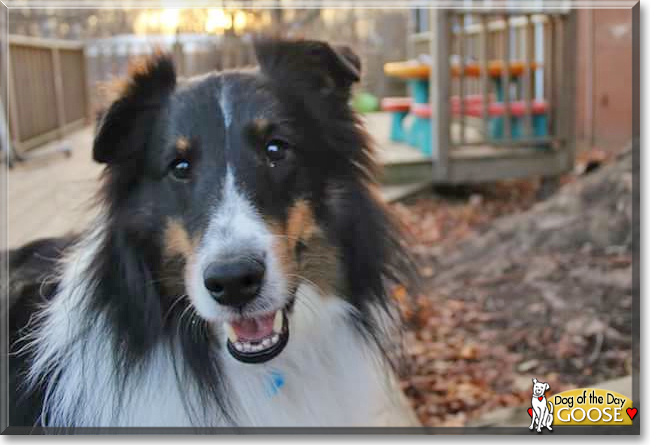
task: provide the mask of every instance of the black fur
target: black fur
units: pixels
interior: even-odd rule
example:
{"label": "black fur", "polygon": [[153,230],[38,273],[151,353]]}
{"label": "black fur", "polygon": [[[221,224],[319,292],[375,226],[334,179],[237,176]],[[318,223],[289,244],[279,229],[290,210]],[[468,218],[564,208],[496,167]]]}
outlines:
{"label": "black fur", "polygon": [[[105,240],[88,274],[97,287],[92,297],[93,314],[87,314],[90,325],[98,314],[107,314],[114,332],[113,351],[123,378],[148,359],[152,346],[161,341],[181,341],[184,364],[205,391],[203,409],[216,405],[227,418],[228,408],[214,346],[220,343],[180,297],[185,291],[182,279],[183,258],[175,258],[171,267],[163,252],[163,228],[170,217],[180,221],[191,236],[200,235],[207,223],[208,211],[219,200],[226,164],[237,166],[239,185],[246,190],[261,214],[285,222],[288,208],[299,199],[309,202],[318,222],[325,230],[330,242],[341,251],[345,296],[362,314],[355,320],[360,330],[383,347],[379,333],[368,315],[372,304],[386,309],[392,304],[386,292],[386,281],[407,282],[412,266],[400,243],[400,231],[383,206],[373,196],[375,169],[369,139],[349,105],[352,84],[360,79],[360,61],[348,48],[334,48],[322,42],[288,42],[266,41],[255,44],[260,67],[259,71],[225,72],[177,86],[171,58],[158,56],[148,62],[146,69],[135,73],[126,92],[102,117],[93,148],[93,159],[106,164],[99,200],[107,218]],[[193,161],[192,180],[185,183],[169,178],[168,167],[178,154],[173,145],[180,135],[192,142],[184,156]],[[290,143],[292,156],[281,168],[270,170],[258,147],[270,136]],[[24,288],[12,309],[12,328],[16,334],[32,309],[24,309],[35,286]],[[34,394],[28,414],[12,415],[12,424],[34,424],[38,393]],[[262,136],[253,130],[253,121],[259,117],[259,110],[265,110],[264,119],[269,124]],[[216,98],[226,95],[234,105],[232,111],[222,110]],[[226,113],[231,113],[232,125],[227,132],[223,124]],[[20,273],[22,266],[15,263],[11,274]],[[21,383],[18,374],[12,385]]]}
{"label": "black fur", "polygon": [[[33,315],[54,296],[59,279],[56,274],[57,264],[66,250],[76,240],[72,235],[68,237],[43,239],[26,244],[20,248],[11,250],[6,253],[10,275],[7,285],[9,289],[2,289],[9,297],[9,340],[10,350],[17,351],[24,345],[20,340],[25,334],[28,328],[34,328],[34,322],[29,323]],[[40,413],[42,398],[40,388],[35,388],[29,393],[25,392],[26,388],[22,381],[22,377],[26,371],[24,357],[13,354],[9,356],[10,380],[9,391],[10,413],[10,425],[32,426]]]}

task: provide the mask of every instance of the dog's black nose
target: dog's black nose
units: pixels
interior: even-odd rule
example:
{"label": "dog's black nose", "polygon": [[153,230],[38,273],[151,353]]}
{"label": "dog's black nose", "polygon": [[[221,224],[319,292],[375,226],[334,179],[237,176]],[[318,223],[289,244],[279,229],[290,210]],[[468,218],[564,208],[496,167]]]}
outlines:
{"label": "dog's black nose", "polygon": [[265,267],[262,261],[249,258],[243,258],[230,261],[211,263],[205,270],[203,276],[204,280],[204,284],[214,299],[220,304],[239,308],[254,299],[257,295],[262,285],[265,272]]}

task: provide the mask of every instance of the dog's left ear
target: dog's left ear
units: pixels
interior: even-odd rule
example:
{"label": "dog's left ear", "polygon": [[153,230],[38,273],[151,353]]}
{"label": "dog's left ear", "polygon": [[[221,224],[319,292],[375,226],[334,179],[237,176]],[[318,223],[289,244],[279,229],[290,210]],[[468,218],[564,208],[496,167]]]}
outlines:
{"label": "dog's left ear", "polygon": [[163,105],[175,88],[176,84],[176,74],[171,56],[158,54],[131,68],[132,72],[125,89],[120,97],[104,112],[99,116],[93,148],[93,157],[96,162],[110,164],[120,164],[141,155],[153,124],[160,112]]}
{"label": "dog's left ear", "polygon": [[360,80],[361,62],[358,56],[347,46],[331,46],[325,42],[306,40],[294,41],[272,40],[260,40],[255,42],[255,53],[262,72],[291,89],[304,88],[317,91],[325,95],[336,93],[348,96],[353,83]]}
{"label": "dog's left ear", "polygon": [[549,390],[550,389],[550,385],[547,383],[545,383],[545,390]]}

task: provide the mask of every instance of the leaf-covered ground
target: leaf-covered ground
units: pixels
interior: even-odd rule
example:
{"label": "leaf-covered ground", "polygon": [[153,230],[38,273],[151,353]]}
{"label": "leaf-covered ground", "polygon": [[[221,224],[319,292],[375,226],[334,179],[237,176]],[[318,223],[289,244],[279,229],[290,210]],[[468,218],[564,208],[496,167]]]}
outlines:
{"label": "leaf-covered ground", "polygon": [[458,426],[498,407],[525,405],[529,401],[532,376],[550,383],[554,393],[571,387],[580,386],[631,373],[632,273],[632,190],[631,155],[629,150],[607,159],[598,153],[586,153],[579,164],[580,175],[568,175],[562,179],[563,186],[549,200],[537,201],[539,181],[513,181],[483,186],[449,189],[421,195],[403,203],[394,204],[394,209],[412,236],[410,248],[419,263],[422,286],[419,294],[409,295],[405,289],[396,288],[394,294],[401,304],[407,324],[406,350],[411,360],[402,384],[421,421],[430,426]]}

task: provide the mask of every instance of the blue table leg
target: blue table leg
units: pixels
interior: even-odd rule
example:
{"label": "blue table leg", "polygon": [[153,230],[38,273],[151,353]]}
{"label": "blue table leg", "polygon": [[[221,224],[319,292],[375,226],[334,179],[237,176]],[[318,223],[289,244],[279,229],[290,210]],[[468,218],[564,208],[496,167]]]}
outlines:
{"label": "blue table leg", "polygon": [[[429,119],[415,117],[412,125],[407,134],[407,142],[411,145],[417,148],[424,153],[430,155],[432,150],[431,143],[431,124]],[[429,79],[410,79],[408,83],[414,103],[425,104],[429,104]]]}
{"label": "blue table leg", "polygon": [[403,121],[406,116],[408,112],[404,111],[391,111],[391,122],[390,139],[395,142],[404,142],[406,139],[406,132],[403,126]]}
{"label": "blue table leg", "polygon": [[415,117],[415,120],[413,124],[412,131],[413,136],[412,143],[417,148],[426,155],[432,155],[431,119],[419,117]]}
{"label": "blue table leg", "polygon": [[412,79],[408,81],[408,82],[411,93],[414,103],[429,103],[429,84],[428,79]]}

